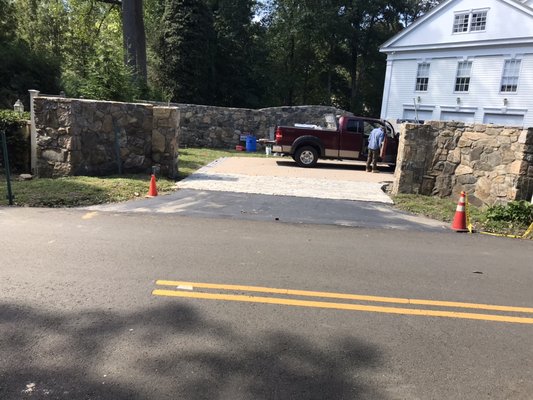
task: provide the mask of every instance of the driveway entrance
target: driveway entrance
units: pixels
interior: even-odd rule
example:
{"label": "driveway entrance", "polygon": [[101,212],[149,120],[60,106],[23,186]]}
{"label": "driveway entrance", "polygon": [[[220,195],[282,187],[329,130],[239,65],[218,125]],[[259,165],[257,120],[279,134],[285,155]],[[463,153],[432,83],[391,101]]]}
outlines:
{"label": "driveway entrance", "polygon": [[178,183],[179,190],[171,194],[150,199],[142,199],[120,203],[92,206],[84,209],[91,211],[162,214],[212,218],[230,218],[261,221],[276,221],[289,223],[330,224],[345,226],[408,230],[442,231],[443,226],[440,222],[402,212],[391,206],[392,201],[380,188],[393,179],[392,172],[384,166],[379,174],[367,173],[363,162],[321,162],[313,169],[299,168],[291,158],[250,158],[242,157],[220,159],[201,169],[186,179]]}
{"label": "driveway entrance", "polygon": [[204,190],[230,192],[327,199],[366,201],[393,204],[392,199],[381,189],[387,184],[393,182],[393,172],[390,168],[383,166],[380,173],[369,173],[365,171],[365,163],[353,161],[320,161],[315,168],[299,168],[291,158],[272,157],[268,158],[232,157],[219,159],[197,171],[177,184],[180,189]]}

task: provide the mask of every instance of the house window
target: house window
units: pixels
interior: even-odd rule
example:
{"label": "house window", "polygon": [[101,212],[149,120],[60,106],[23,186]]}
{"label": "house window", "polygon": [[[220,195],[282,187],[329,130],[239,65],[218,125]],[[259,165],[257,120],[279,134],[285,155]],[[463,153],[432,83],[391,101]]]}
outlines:
{"label": "house window", "polygon": [[475,11],[477,12],[472,12],[470,31],[484,31],[486,27],[487,11]]}
{"label": "house window", "polygon": [[470,74],[472,63],[471,61],[465,61],[457,63],[458,65],[455,86],[455,92],[468,92],[469,88],[470,78]]}
{"label": "house window", "polygon": [[457,13],[454,16],[453,33],[476,32],[485,31],[486,27],[487,15],[487,10],[475,10],[473,11]]}
{"label": "house window", "polygon": [[470,14],[468,13],[463,13],[459,14],[456,14],[454,20],[453,32],[455,33],[466,32],[468,31],[469,20]]}
{"label": "house window", "polygon": [[510,60],[506,60],[504,66],[501,83],[501,92],[516,92],[517,90],[520,66],[520,60],[512,59]]}
{"label": "house window", "polygon": [[429,73],[430,64],[428,63],[419,63],[418,66],[417,76],[416,83],[416,91],[427,91],[428,89]]}

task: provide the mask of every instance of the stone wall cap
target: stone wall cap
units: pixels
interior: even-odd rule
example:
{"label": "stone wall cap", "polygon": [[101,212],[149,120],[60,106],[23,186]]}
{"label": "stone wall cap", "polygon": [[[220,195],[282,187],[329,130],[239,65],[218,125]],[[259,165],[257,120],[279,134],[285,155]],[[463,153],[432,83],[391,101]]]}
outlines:
{"label": "stone wall cap", "polygon": [[36,99],[46,99],[58,101],[75,101],[85,103],[89,103],[112,104],[119,104],[138,106],[149,107],[153,107],[154,105],[149,103],[133,102],[124,102],[105,100],[86,99],[82,98],[67,98],[47,97],[40,96]]}

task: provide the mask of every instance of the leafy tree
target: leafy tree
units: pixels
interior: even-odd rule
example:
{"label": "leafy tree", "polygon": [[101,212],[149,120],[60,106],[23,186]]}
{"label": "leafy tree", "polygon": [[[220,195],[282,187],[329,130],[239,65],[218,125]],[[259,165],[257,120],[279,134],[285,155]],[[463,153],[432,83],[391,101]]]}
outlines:
{"label": "leafy tree", "polygon": [[206,4],[201,0],[166,0],[160,28],[156,49],[159,59],[157,70],[157,78],[159,86],[165,91],[165,97],[169,100],[179,102],[203,104],[211,104],[213,99],[213,24],[212,16]]}
{"label": "leafy tree", "polygon": [[299,1],[290,0],[272,2],[269,17],[266,21],[268,36],[268,42],[272,79],[273,83],[270,93],[273,103],[280,104],[292,105],[301,103],[300,95],[303,91],[302,89],[304,77],[308,77],[310,70],[308,55],[311,50],[311,34],[308,21],[312,20],[312,11]]}
{"label": "leafy tree", "polygon": [[385,56],[379,52],[379,46],[394,34],[440,1],[436,0],[124,0],[0,0],[0,97],[0,102],[7,106],[32,88],[51,93],[60,91],[59,82],[68,95],[125,100],[147,95],[145,79],[158,90],[152,90],[152,97],[175,101],[241,107],[311,104],[334,105],[360,114],[379,115],[385,66]]}
{"label": "leafy tree", "polygon": [[67,94],[71,96],[79,96],[122,101],[132,101],[139,93],[139,81],[134,79],[135,71],[124,63],[124,55],[122,43],[122,21],[120,9],[116,6],[105,4],[99,1],[70,0],[69,30],[65,38],[67,51],[63,53],[63,63],[62,84]]}
{"label": "leafy tree", "polygon": [[124,51],[124,56],[125,62],[130,68],[136,81],[143,86],[146,84],[147,74],[147,65],[146,42],[143,6],[143,0],[95,0],[100,2],[120,6],[122,13],[122,31]]}
{"label": "leafy tree", "polygon": [[[138,75],[138,70],[121,65],[115,61],[120,60],[124,64],[124,56],[122,34],[122,18],[121,9],[115,0],[106,1],[100,0],[15,0],[14,4],[19,22],[17,32],[19,38],[25,42],[31,51],[46,55],[48,59],[61,66],[61,85],[69,96],[85,96],[89,93],[99,93],[98,99],[105,95],[110,100],[133,100],[133,93],[138,93],[137,87],[144,84],[144,79],[136,81],[132,78]],[[40,84],[34,88],[46,91]],[[102,66],[103,61],[110,64],[106,67]],[[95,90],[99,84],[103,85],[99,90]],[[124,75],[129,75],[129,79],[124,79]],[[58,92],[59,88],[52,91]]]}
{"label": "leafy tree", "polygon": [[259,49],[259,42],[261,35],[261,30],[252,20],[255,1],[251,0],[210,0],[209,4],[213,17],[215,40],[213,48],[213,58],[214,100],[215,104],[236,107],[254,107],[259,105],[263,81],[260,77],[260,69],[256,68],[264,58],[264,54]]}
{"label": "leafy tree", "polygon": [[13,39],[15,36],[17,24],[16,23],[16,18],[15,9],[13,3],[9,0],[0,0],[0,43],[6,43]]}
{"label": "leafy tree", "polygon": [[381,96],[385,66],[385,57],[379,53],[379,45],[401,29],[400,14],[389,1],[379,0],[328,0],[316,1],[274,0],[271,4],[271,10],[268,29],[269,47],[274,74],[278,77],[274,89],[282,95],[276,99],[274,92],[273,102],[285,104],[298,104],[315,103],[333,105],[361,114],[379,115]]}
{"label": "leafy tree", "polygon": [[[24,171],[26,167],[26,161],[28,160],[29,150],[29,144],[27,139],[23,135],[21,128],[26,124],[26,120],[30,118],[27,112],[22,115],[10,110],[0,110],[0,130],[6,133],[6,143],[8,150],[10,167],[17,171]],[[2,150],[0,151],[0,170],[5,167]]]}
{"label": "leafy tree", "polygon": [[[161,88],[157,87],[158,75],[158,69],[159,58],[157,53],[158,49],[158,42],[160,34],[160,27],[162,18],[165,8],[165,0],[145,0],[144,3],[145,18],[144,18],[146,33],[147,61],[147,78],[151,91],[152,89],[151,97],[159,100],[163,100],[163,95],[161,92]],[[155,85],[150,84],[155,83]]]}
{"label": "leafy tree", "polygon": [[65,37],[69,28],[69,8],[67,2],[59,0],[16,0],[13,5],[16,7],[18,23],[17,32],[19,38],[26,42],[32,51],[38,51],[48,53],[61,61],[62,55],[65,50]]}
{"label": "leafy tree", "polygon": [[29,103],[29,97],[28,90],[34,88],[41,88],[45,91],[54,92],[58,91],[59,64],[51,54],[41,50],[31,48],[27,42],[17,37],[17,21],[19,20],[16,5],[8,0],[0,0],[0,57],[1,61],[0,66],[0,108],[11,108],[16,100],[20,97],[28,109]]}

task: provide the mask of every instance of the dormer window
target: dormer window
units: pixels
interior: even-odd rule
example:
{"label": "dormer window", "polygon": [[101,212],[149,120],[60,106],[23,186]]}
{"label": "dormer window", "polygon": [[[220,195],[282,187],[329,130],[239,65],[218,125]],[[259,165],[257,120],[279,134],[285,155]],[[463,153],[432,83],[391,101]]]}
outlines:
{"label": "dormer window", "polygon": [[485,31],[486,27],[487,15],[488,10],[471,10],[473,11],[459,12],[454,15],[453,33],[478,32]]}

